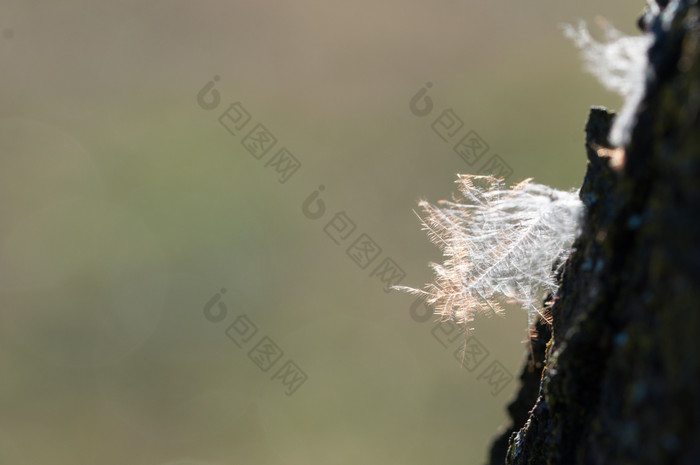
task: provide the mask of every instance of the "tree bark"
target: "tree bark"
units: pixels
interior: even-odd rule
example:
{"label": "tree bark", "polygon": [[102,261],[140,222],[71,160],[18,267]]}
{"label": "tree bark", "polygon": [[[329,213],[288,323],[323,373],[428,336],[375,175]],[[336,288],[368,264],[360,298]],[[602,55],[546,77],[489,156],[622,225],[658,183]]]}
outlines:
{"label": "tree bark", "polygon": [[695,1],[660,2],[661,16],[644,15],[639,25],[656,37],[650,52],[650,79],[643,102],[637,112],[637,122],[624,153],[624,167],[611,162],[620,159],[620,151],[613,151],[607,138],[614,115],[603,108],[592,108],[586,128],[587,171],[580,195],[587,209],[582,231],[561,277],[560,291],[553,297],[551,334],[543,324],[533,342],[533,353],[521,374],[522,389],[509,409],[513,424],[492,446],[490,464],[539,464],[562,465],[587,464],[700,464],[700,197],[700,11]]}

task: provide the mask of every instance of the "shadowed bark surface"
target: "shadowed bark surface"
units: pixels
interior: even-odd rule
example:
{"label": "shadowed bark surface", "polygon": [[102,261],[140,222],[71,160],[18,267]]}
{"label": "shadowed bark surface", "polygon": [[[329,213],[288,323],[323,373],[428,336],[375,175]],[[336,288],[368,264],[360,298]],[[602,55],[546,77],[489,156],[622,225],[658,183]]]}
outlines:
{"label": "shadowed bark surface", "polygon": [[535,361],[530,360],[523,371],[521,391],[508,410],[514,423],[506,433],[494,442],[489,463],[570,465],[579,464],[700,464],[700,213],[700,11],[695,1],[661,3],[662,16],[644,15],[639,25],[656,36],[650,54],[652,73],[646,96],[637,113],[637,123],[621,167],[614,168],[609,157],[620,155],[610,150],[607,135],[615,115],[601,108],[592,108],[586,128],[586,146],[589,164],[580,195],[587,209],[581,234],[566,265],[552,309],[553,323],[551,331],[542,330],[533,344]]}

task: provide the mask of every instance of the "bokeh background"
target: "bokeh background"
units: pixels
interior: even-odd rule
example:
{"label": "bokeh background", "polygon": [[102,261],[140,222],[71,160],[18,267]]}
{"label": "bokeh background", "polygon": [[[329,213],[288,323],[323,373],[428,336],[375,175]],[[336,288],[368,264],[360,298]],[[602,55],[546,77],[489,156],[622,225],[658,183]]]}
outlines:
{"label": "bokeh background", "polygon": [[[404,284],[420,286],[432,277],[426,263],[440,259],[439,251],[428,242],[413,212],[417,200],[449,198],[457,173],[476,173],[482,163],[470,167],[430,129],[441,110],[452,108],[468,129],[475,130],[512,169],[511,182],[528,178],[560,188],[578,188],[585,171],[583,128],[590,104],[618,107],[621,101],[582,72],[576,49],[563,37],[560,24],[605,17],[630,34],[643,1],[534,2],[420,1],[291,2],[153,1],[103,2],[4,0],[0,5],[0,464],[12,464],[404,464],[484,462],[491,439],[506,422],[505,407],[517,388],[517,380],[495,390],[480,372],[494,361],[517,377],[527,345],[525,312],[510,307],[505,318],[478,320],[474,334],[489,353],[481,366],[469,372],[454,356],[464,335],[442,346],[433,322],[411,317],[412,297],[384,290],[379,278],[369,273],[386,256],[405,270]],[[240,143],[249,129],[260,122],[279,140],[303,165],[285,184],[264,159],[256,160]],[[362,270],[346,255],[347,246],[363,232],[383,248],[381,257]],[[240,100],[253,121],[238,135],[229,134],[217,120],[229,104]],[[275,366],[263,372],[247,354],[266,335],[285,353]],[[346,243],[335,245],[323,228],[341,210],[358,226]],[[274,372],[291,359],[308,377],[290,397]],[[239,349],[226,335],[227,328],[245,314],[259,332]],[[429,81],[434,113],[421,119],[409,110],[409,101]],[[221,105],[212,111],[199,107],[196,94],[216,75]],[[315,221],[302,214],[302,203],[321,184],[326,213]],[[202,308],[224,287],[225,319],[215,323],[205,318]]]}

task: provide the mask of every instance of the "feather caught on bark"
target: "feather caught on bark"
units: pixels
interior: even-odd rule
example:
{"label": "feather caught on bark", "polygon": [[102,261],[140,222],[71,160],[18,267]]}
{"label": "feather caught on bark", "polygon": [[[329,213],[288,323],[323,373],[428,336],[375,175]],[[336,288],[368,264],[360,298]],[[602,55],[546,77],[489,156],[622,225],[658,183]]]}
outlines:
{"label": "feather caught on bark", "polygon": [[423,225],[430,238],[442,251],[445,258],[443,264],[431,264],[435,274],[435,281],[421,290],[404,287],[398,289],[422,296],[445,318],[468,324],[479,314],[500,314],[502,301],[515,301],[528,311],[531,325],[541,312],[543,299],[547,293],[555,293],[557,288],[555,263],[563,263],[578,231],[583,208],[576,192],[559,191],[527,180],[507,190],[502,180],[489,176],[460,175],[457,180],[462,196],[451,201],[442,201],[435,205],[425,202],[420,203],[424,213]]}
{"label": "feather caught on bark", "polygon": [[[577,47],[582,50],[586,70],[595,76],[606,88],[619,94],[626,100],[615,120],[609,136],[612,143],[619,147],[624,147],[629,141],[633,127],[636,123],[636,114],[645,94],[648,78],[647,71],[649,63],[648,56],[648,51],[653,42],[653,35],[649,33],[637,36],[627,36],[617,30],[605,21],[601,21],[605,35],[604,42],[598,42],[592,38],[584,22],[580,22],[577,28],[567,25],[564,30],[566,36],[572,39]],[[651,14],[658,14],[658,6],[656,12]]]}

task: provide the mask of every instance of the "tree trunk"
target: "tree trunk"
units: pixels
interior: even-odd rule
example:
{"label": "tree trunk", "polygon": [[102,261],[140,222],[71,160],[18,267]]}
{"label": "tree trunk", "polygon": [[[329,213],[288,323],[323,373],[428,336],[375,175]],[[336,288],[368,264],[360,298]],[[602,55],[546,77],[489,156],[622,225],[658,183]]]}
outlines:
{"label": "tree trunk", "polygon": [[565,267],[558,295],[553,298],[551,333],[544,324],[533,342],[533,354],[523,370],[521,392],[509,408],[513,425],[493,446],[490,465],[515,464],[573,465],[578,464],[700,464],[700,19],[700,12],[694,0],[663,3],[660,17],[640,19],[640,25],[656,37],[650,52],[650,68],[653,73],[637,115],[637,122],[625,152],[611,149],[607,137],[614,115],[602,108],[592,108],[586,128],[588,170],[580,193],[587,210],[582,232]]}

